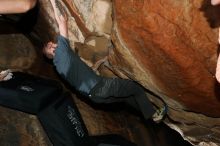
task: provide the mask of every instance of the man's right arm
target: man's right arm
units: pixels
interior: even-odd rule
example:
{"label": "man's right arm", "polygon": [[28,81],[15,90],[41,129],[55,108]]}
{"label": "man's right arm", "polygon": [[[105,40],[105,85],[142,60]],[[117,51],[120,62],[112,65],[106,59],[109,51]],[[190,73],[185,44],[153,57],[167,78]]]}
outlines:
{"label": "man's right arm", "polygon": [[60,0],[50,0],[51,3],[54,11],[55,19],[58,25],[60,34],[57,39],[58,39],[57,47],[56,47],[55,51],[55,55],[53,58],[53,62],[56,68],[56,69],[61,76],[66,79],[68,78],[68,73],[71,68],[72,60],[72,55],[73,53],[70,47],[68,37],[67,17],[67,16],[60,3]]}
{"label": "man's right arm", "polygon": [[68,22],[67,15],[64,9],[64,7],[63,9],[59,0],[50,0],[54,11],[56,21],[58,24],[60,35],[61,35],[66,38],[68,38]]}

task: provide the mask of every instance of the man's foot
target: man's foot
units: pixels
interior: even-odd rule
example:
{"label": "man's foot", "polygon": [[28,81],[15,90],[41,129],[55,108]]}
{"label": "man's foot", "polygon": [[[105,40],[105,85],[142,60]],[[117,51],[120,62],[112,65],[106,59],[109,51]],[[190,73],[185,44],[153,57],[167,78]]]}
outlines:
{"label": "man's foot", "polygon": [[157,123],[158,123],[162,122],[164,118],[167,113],[168,109],[168,106],[166,105],[161,108],[157,109],[153,116],[152,117],[153,121]]}

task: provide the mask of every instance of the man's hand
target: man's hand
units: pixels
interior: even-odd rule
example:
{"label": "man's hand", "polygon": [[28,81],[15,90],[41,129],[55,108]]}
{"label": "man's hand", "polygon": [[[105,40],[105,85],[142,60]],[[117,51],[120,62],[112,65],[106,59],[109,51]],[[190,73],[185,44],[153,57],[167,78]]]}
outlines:
{"label": "man's hand", "polygon": [[46,46],[43,48],[43,52],[47,58],[52,59],[54,58],[55,54],[55,50],[57,46],[58,45],[52,42],[48,42]]}
{"label": "man's hand", "polygon": [[6,81],[11,79],[13,75],[10,69],[2,71],[0,73],[0,81]]}

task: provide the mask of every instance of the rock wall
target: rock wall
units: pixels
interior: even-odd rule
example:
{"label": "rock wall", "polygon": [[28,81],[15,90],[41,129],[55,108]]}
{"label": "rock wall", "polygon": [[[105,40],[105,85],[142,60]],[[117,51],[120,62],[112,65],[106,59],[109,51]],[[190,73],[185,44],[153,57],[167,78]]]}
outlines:
{"label": "rock wall", "polygon": [[[220,145],[220,133],[219,129],[220,123],[220,104],[219,100],[220,96],[220,88],[214,76],[217,57],[217,37],[217,29],[211,28],[219,25],[219,7],[212,7],[209,0],[195,0],[197,1],[183,0],[180,1],[174,0],[95,0],[63,0],[63,4],[67,11],[69,16],[69,27],[71,44],[74,49],[76,46],[79,53],[86,63],[91,65],[99,58],[109,55],[109,63],[108,68],[102,67],[100,73],[104,75],[112,76],[116,75],[125,78],[129,78],[138,82],[155,95],[149,95],[152,101],[161,106],[160,99],[164,100],[169,106],[168,118],[164,121],[167,125],[176,130],[187,140],[196,145]],[[46,41],[57,33],[57,27],[53,15],[50,3],[48,1],[40,0],[41,8],[41,15],[39,23],[36,28],[39,36]],[[101,45],[97,45],[102,39],[88,39],[92,37],[108,39],[109,41],[101,41]],[[41,23],[47,23],[47,27],[48,36],[44,35],[45,26]],[[113,43],[114,47],[109,50],[110,41]],[[90,49],[81,49],[86,47]],[[80,42],[79,44],[74,42]]]}
{"label": "rock wall", "polygon": [[1,35],[0,40],[0,47],[1,45],[0,54],[0,70],[3,69],[11,68],[14,69],[27,69],[31,67],[36,58],[36,52],[33,47],[33,46],[29,40],[22,35],[20,34],[13,34],[11,35]]}
{"label": "rock wall", "polygon": [[[193,2],[187,1],[176,1],[172,0],[164,1],[128,1],[125,6],[123,0],[114,2],[115,10],[115,21],[113,36],[114,34],[114,42],[118,45],[117,49],[123,54],[127,51],[126,58],[131,55],[128,60],[132,66],[133,70],[129,70],[130,74],[134,74],[135,79],[141,82],[145,87],[162,96],[166,96],[173,99],[182,105],[176,105],[175,108],[180,108],[205,114],[209,116],[219,116],[220,103],[218,101],[219,93],[215,91],[215,80],[214,76],[215,72],[217,41],[215,44],[216,37],[206,21],[203,13],[199,11],[202,1]],[[138,67],[134,67],[137,63]]]}
{"label": "rock wall", "polygon": [[[114,7],[114,19],[113,40],[117,47],[116,48],[118,52],[123,55],[124,60],[128,63],[120,65],[124,67],[129,64],[129,68],[125,68],[125,72],[133,75],[133,79],[138,81],[149,90],[158,95],[169,104],[170,109],[169,116],[171,119],[168,123],[174,120],[180,124],[168,124],[180,132],[183,136],[194,144],[198,144],[202,141],[213,141],[213,139],[219,139],[218,129],[219,119],[213,119],[209,117],[219,117],[220,102],[219,101],[219,84],[216,83],[215,74],[215,69],[217,53],[217,32],[210,27],[218,19],[210,14],[218,13],[216,8],[210,6],[210,1],[191,1],[185,0],[181,1],[169,0],[162,0],[158,1],[148,0],[127,1],[126,3],[122,0],[115,0],[113,5]],[[211,24],[208,20],[212,19]],[[214,140],[218,144],[220,142]]]}

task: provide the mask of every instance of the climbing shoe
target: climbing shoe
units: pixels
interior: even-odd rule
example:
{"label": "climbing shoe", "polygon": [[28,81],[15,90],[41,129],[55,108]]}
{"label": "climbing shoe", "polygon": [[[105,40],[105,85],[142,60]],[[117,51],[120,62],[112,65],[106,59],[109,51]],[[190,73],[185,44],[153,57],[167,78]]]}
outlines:
{"label": "climbing shoe", "polygon": [[156,110],[156,111],[152,117],[153,121],[157,123],[158,123],[162,122],[165,117],[165,115],[166,115],[168,110],[168,106],[166,105],[162,107]]}

